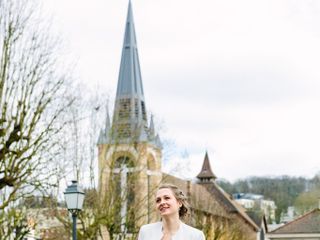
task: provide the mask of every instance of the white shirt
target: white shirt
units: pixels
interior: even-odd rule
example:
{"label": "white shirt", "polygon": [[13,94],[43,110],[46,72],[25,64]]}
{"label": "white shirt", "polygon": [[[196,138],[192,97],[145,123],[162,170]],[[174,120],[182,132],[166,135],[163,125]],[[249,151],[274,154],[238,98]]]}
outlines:
{"label": "white shirt", "polygon": [[[179,229],[172,237],[171,239],[174,240],[205,240],[205,237],[202,231],[185,224],[181,222]],[[159,240],[161,239],[163,235],[162,228],[162,222],[158,222],[150,224],[144,225],[140,228],[138,239],[139,240]]]}

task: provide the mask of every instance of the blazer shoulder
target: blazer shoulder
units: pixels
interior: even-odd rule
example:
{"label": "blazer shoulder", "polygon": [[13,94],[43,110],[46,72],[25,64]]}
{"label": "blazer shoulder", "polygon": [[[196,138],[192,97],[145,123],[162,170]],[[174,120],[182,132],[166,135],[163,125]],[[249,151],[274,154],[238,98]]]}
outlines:
{"label": "blazer shoulder", "polygon": [[161,222],[154,222],[156,223],[152,223],[144,225],[140,228],[140,232],[148,232],[157,231],[160,227],[160,230],[162,226]]}
{"label": "blazer shoulder", "polygon": [[187,234],[193,237],[193,239],[200,240],[205,240],[205,238],[204,233],[200,230],[196,228],[190,226],[186,224],[184,224],[184,226],[186,233],[189,233]]}

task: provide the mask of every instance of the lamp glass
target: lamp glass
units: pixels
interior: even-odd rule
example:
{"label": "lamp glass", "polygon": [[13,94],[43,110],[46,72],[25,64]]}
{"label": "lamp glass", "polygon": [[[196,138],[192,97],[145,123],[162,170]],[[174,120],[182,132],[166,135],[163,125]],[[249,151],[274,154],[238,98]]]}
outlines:
{"label": "lamp glass", "polygon": [[67,208],[70,209],[78,209],[78,197],[79,193],[75,193],[77,192],[73,193],[66,193],[65,196],[66,201],[67,205]]}
{"label": "lamp glass", "polygon": [[78,208],[77,209],[81,210],[83,206],[84,198],[85,197],[84,193],[79,193],[78,195],[77,206]]}
{"label": "lamp glass", "polygon": [[77,185],[77,181],[72,181],[72,185],[68,186],[65,192],[64,193],[67,206],[68,209],[71,210],[81,210],[84,200],[84,195],[85,197],[83,190]]}

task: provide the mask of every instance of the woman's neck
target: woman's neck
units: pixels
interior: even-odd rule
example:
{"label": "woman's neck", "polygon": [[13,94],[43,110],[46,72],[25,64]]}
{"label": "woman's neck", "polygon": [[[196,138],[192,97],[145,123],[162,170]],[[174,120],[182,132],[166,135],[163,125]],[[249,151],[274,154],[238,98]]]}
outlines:
{"label": "woman's neck", "polygon": [[175,217],[171,216],[171,217],[164,218],[162,219],[163,225],[163,232],[166,233],[170,233],[168,234],[173,235],[179,230],[180,224],[179,215],[178,217],[174,216]]}

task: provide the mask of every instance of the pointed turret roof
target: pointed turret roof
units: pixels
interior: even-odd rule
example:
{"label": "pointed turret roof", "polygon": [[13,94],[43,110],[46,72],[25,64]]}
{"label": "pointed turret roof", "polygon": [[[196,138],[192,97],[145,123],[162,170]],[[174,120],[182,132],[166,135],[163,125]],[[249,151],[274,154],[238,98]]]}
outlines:
{"label": "pointed turret roof", "polygon": [[142,80],[141,75],[136,38],[131,1],[129,1],[125,30],[122,52],[119,74],[116,98],[113,119],[113,139],[117,141],[140,139],[142,128],[147,132],[148,128]]}
{"label": "pointed turret roof", "polygon": [[110,121],[108,105],[107,103],[106,112],[106,117],[105,128],[101,130],[99,135],[97,144],[104,144],[108,143],[110,139],[109,140],[110,136],[110,127],[111,129]]}
{"label": "pointed turret roof", "polygon": [[209,160],[208,153],[206,152],[202,167],[201,171],[200,172],[197,176],[201,181],[204,180],[211,180],[211,179],[215,180],[217,178],[214,174],[211,168],[210,162]]}
{"label": "pointed turret roof", "polygon": [[150,126],[149,127],[150,137],[154,138],[155,134],[155,130],[153,118],[153,115],[151,115]]}

